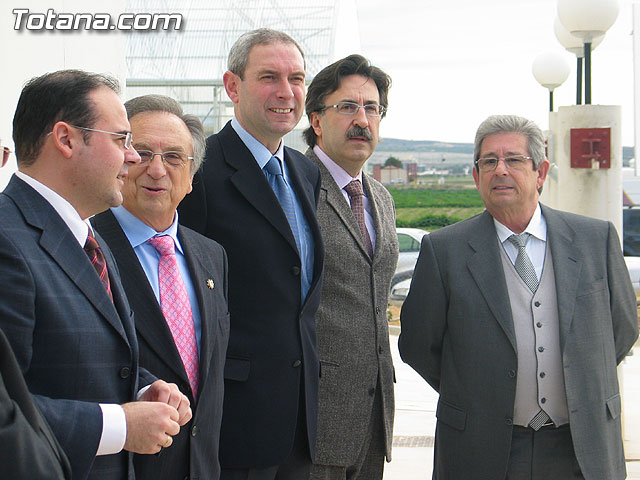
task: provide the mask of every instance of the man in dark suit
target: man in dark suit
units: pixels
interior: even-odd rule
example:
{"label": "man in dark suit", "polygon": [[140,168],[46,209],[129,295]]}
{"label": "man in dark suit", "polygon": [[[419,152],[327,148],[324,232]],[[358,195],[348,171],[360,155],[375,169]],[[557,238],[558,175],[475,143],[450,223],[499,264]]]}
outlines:
{"label": "man in dark suit", "polygon": [[320,187],[320,175],[317,167],[302,154],[283,145],[282,137],[296,126],[303,111],[305,68],[302,50],[289,35],[269,29],[260,29],[243,34],[230,50],[229,67],[223,78],[226,90],[234,105],[235,118],[207,141],[205,163],[193,182],[193,191],[179,206],[180,221],[222,244],[229,258],[229,308],[231,315],[231,328],[225,368],[225,394],[220,446],[221,479],[307,479],[315,446],[319,366],[316,348],[315,315],[320,297],[323,262],[323,246],[315,214],[316,201]]}
{"label": "man in dark suit", "polygon": [[389,345],[388,321],[386,316],[390,284],[398,259],[398,242],[395,227],[395,209],[392,197],[384,186],[362,171],[363,166],[373,153],[378,142],[379,127],[386,110],[391,77],[359,55],[351,55],[325,68],[314,77],[307,94],[306,108],[310,126],[303,134],[310,148],[305,154],[321,168],[322,184],[317,214],[326,248],[322,298],[317,315],[318,348],[322,371],[319,390],[318,436],[311,478],[315,480],[382,480],[385,455],[390,462],[394,411],[394,370]]}
{"label": "man in dark suit", "polygon": [[480,126],[476,135],[474,180],[486,207],[485,213],[425,236],[410,291],[401,313],[402,332],[399,341],[401,357],[417,370],[439,394],[433,479],[443,479],[620,480],[626,477],[620,424],[621,404],[616,368],[638,336],[636,302],[614,225],[608,222],[558,211],[539,204],[539,194],[550,166],[544,155],[544,135],[532,121],[512,115],[488,117]]}
{"label": "man in dark suit", "polygon": [[13,351],[4,333],[0,329],[0,445],[0,478],[61,480],[71,478],[71,469],[65,454],[39,411],[28,390]]}
{"label": "man in dark suit", "polygon": [[171,438],[191,416],[188,400],[175,385],[168,384],[139,369],[137,343],[130,309],[111,253],[99,237],[95,237],[86,220],[90,216],[122,202],[121,187],[129,165],[139,162],[139,156],[130,147],[130,132],[125,110],[117,94],[117,82],[107,77],[69,69],[30,80],[22,91],[14,118],[14,139],[19,168],[0,198],[0,326],[10,341],[29,389],[69,459],[74,479],[120,479],[133,477],[132,456],[127,452],[154,453],[171,444]]}
{"label": "man in dark suit", "polygon": [[[173,445],[159,456],[135,455],[134,462],[137,479],[219,479],[218,445],[223,399],[223,370],[229,330],[229,316],[227,304],[227,259],[223,249],[218,243],[178,224],[177,205],[191,190],[192,177],[202,164],[205,146],[203,126],[197,117],[183,113],[180,103],[166,96],[147,95],[129,100],[125,104],[134,139],[134,146],[141,158],[141,163],[130,167],[123,189],[123,205],[99,214],[91,222],[110,247],[118,264],[125,290],[136,294],[129,295],[131,306],[135,313],[135,325],[140,346],[140,363],[156,376],[177,384],[190,401],[194,417],[173,440]],[[161,257],[152,243],[154,238],[168,236],[174,244],[179,279],[185,286],[192,320],[198,359],[194,376],[197,381],[195,392],[190,383],[189,364],[183,360],[184,351],[178,346],[188,341],[187,335],[172,328],[172,312],[167,312],[162,287]]]}

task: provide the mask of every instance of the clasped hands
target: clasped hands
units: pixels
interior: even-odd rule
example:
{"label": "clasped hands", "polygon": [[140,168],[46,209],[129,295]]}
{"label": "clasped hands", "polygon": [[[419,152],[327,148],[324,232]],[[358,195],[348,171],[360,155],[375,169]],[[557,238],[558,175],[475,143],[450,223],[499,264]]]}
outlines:
{"label": "clasped hands", "polygon": [[175,384],[170,384],[162,380],[156,380],[143,394],[138,401],[121,405],[126,415],[127,431],[124,449],[131,452],[142,454],[153,454],[158,452],[163,448],[169,447],[172,443],[172,437],[178,434],[181,427],[188,423],[192,417],[192,413],[189,400],[185,395],[181,393]]}

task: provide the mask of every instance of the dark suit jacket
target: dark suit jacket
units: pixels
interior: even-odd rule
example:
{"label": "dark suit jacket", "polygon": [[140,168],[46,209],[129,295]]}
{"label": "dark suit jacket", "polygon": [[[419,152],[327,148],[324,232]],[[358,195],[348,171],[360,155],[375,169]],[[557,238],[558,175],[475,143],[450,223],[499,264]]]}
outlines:
{"label": "dark suit jacket", "polygon": [[290,453],[293,443],[301,394],[303,390],[309,446],[312,456],[315,449],[319,365],[316,348],[315,315],[320,298],[323,263],[323,245],[315,214],[315,207],[320,185],[319,169],[299,152],[285,147],[285,160],[292,178],[292,185],[301,203],[315,241],[315,259],[313,280],[305,301],[301,303],[300,260],[292,233],[284,213],[266,178],[248,149],[228,123],[221,132],[208,138],[204,166],[194,179],[192,193],[185,198],[179,208],[180,222],[223,244],[229,259],[229,308],[231,315],[231,329],[225,369],[225,391],[219,460],[223,468],[265,467],[280,464]]}
{"label": "dark suit jacket", "polygon": [[229,316],[227,304],[227,261],[225,252],[219,244],[183,226],[179,227],[178,236],[185,253],[192,281],[196,291],[202,323],[201,348],[200,353],[198,399],[194,399],[183,364],[160,306],[132,247],[113,213],[109,210],[92,218],[92,223],[110,247],[117,262],[122,276],[122,283],[129,296],[131,306],[135,313],[135,325],[140,347],[140,364],[149,371],[168,382],[175,383],[191,402],[193,418],[173,439],[173,444],[160,455],[134,455],[136,479],[217,479],[219,475],[218,448],[223,398],[223,371],[229,332]]}
{"label": "dark suit jacket", "polygon": [[[455,479],[468,478],[492,480],[505,477],[510,450],[517,371],[516,341],[505,277],[501,264],[499,243],[491,214],[485,213],[425,236],[409,293],[401,314],[402,331],[399,341],[401,357],[421,374],[440,395],[437,412],[434,479]],[[621,407],[616,367],[633,344],[638,334],[636,302],[615,229],[611,223],[541,207],[548,229],[547,237],[554,265],[562,356],[571,434],[576,456],[585,480],[616,480],[625,478],[620,419]]]}
{"label": "dark suit jacket", "polygon": [[27,388],[15,356],[4,333],[0,329],[0,446],[0,477],[8,479],[53,480],[71,479],[71,468],[65,455],[46,422],[41,415]]}
{"label": "dark suit jacket", "polygon": [[86,254],[62,219],[45,199],[23,181],[14,176],[0,198],[0,325],[10,341],[31,393],[35,395],[39,406],[70,461],[74,480],[89,478],[121,480],[133,475],[132,456],[124,451],[117,455],[95,456],[102,432],[102,414],[98,403],[123,403],[134,400],[139,387],[149,384],[154,378],[145,371],[139,386],[138,349],[131,311],[121,284],[116,264],[108,248],[100,237],[96,236],[106,259],[114,302],[109,298]]}
{"label": "dark suit jacket", "polygon": [[384,417],[374,427],[385,439],[385,453],[390,462],[393,433],[394,403],[394,372],[389,343],[388,321],[386,313],[391,279],[395,271],[398,255],[398,242],[395,225],[395,209],[392,197],[385,187],[364,173],[362,177],[363,186],[371,205],[376,230],[376,246],[372,260],[367,254],[360,229],[349,205],[330,173],[310,148],[305,154],[320,167],[322,182],[321,192],[318,204],[318,219],[326,246],[322,299],[317,314],[318,346],[322,372],[320,380],[316,464],[348,466],[355,464],[364,444],[371,418],[376,387],[380,390]]}

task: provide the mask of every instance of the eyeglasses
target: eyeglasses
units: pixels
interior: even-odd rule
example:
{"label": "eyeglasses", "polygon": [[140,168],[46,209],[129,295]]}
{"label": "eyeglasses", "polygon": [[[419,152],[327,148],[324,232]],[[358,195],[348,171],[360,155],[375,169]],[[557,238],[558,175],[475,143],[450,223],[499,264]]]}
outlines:
{"label": "eyeglasses", "polygon": [[7,147],[0,147],[2,150],[2,160],[0,163],[0,167],[5,165],[7,163],[11,150]]}
{"label": "eyeglasses", "polygon": [[497,167],[500,160],[502,159],[507,168],[517,170],[526,168],[528,165],[528,160],[533,160],[533,157],[521,155],[511,155],[511,156],[500,158],[490,157],[480,158],[474,162],[480,171],[488,172],[489,171],[494,171]]}
{"label": "eyeglasses", "polygon": [[323,112],[330,108],[335,108],[339,114],[346,115],[356,115],[360,108],[364,109],[366,115],[373,117],[381,117],[386,111],[386,107],[378,104],[372,104],[360,105],[354,102],[343,101],[336,104],[322,107],[318,112]]}
{"label": "eyeglasses", "polygon": [[160,155],[164,165],[171,167],[181,167],[185,165],[188,160],[193,160],[194,156],[189,156],[184,152],[178,151],[152,152],[151,150],[141,149],[136,149],[136,151],[141,158],[140,165],[143,166],[150,164],[155,155]]}
{"label": "eyeglasses", "polygon": [[106,133],[112,135],[120,137],[118,140],[122,140],[124,148],[128,150],[131,148],[133,138],[131,132],[121,133],[123,132],[113,132],[96,129],[86,127],[82,127],[73,125],[68,125],[75,128],[82,130],[102,133]]}

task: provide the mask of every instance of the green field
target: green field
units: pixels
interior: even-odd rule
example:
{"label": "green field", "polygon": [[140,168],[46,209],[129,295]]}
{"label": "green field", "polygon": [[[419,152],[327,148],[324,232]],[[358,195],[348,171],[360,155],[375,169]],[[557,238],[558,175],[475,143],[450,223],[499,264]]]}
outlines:
{"label": "green field", "polygon": [[393,196],[396,207],[397,221],[397,227],[412,227],[425,229],[431,231],[470,217],[484,211],[484,206],[476,188],[470,188],[469,182],[460,182],[459,186],[453,186],[451,182],[447,185],[418,186],[396,187],[388,189]]}

